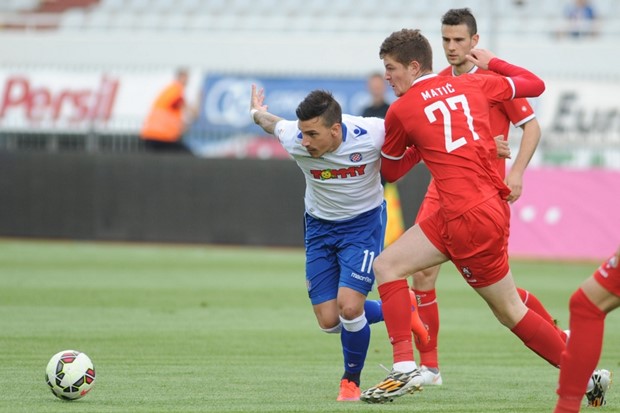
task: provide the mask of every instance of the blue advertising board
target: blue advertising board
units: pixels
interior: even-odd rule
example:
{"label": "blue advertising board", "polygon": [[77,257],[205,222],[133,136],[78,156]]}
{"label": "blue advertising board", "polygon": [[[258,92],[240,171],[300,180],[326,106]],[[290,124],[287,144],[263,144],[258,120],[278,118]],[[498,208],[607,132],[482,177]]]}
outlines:
{"label": "blue advertising board", "polygon": [[298,105],[309,92],[316,89],[320,89],[330,91],[342,106],[343,113],[359,115],[365,106],[369,105],[371,100],[366,87],[366,79],[362,77],[351,78],[329,77],[260,77],[211,74],[206,76],[203,86],[199,116],[191,130],[222,137],[244,134],[262,134],[261,130],[250,120],[249,111],[251,85],[256,84],[258,88],[265,88],[265,101],[270,112],[286,119],[296,119],[295,110]]}

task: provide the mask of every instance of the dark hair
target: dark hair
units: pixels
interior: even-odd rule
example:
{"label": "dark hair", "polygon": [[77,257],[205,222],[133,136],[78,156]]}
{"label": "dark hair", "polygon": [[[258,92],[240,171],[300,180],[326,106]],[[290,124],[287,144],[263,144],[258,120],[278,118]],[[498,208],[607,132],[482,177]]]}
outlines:
{"label": "dark hair", "polygon": [[330,92],[322,90],[314,90],[308,94],[298,106],[296,110],[297,118],[302,121],[310,120],[317,117],[321,117],[324,125],[330,127],[337,123],[342,123],[342,112],[340,104],[338,103]]}
{"label": "dark hair", "polygon": [[421,70],[428,71],[432,71],[432,49],[426,37],[421,34],[420,30],[416,29],[401,29],[400,31],[394,32],[384,40],[381,45],[379,54],[381,59],[388,55],[398,62],[404,65],[408,65],[413,61],[417,61],[420,65]]}
{"label": "dark hair", "polygon": [[442,25],[447,25],[454,26],[464,24],[467,26],[470,36],[477,34],[477,23],[475,18],[469,8],[462,8],[460,9],[451,9],[446,12],[442,17],[441,21]]}

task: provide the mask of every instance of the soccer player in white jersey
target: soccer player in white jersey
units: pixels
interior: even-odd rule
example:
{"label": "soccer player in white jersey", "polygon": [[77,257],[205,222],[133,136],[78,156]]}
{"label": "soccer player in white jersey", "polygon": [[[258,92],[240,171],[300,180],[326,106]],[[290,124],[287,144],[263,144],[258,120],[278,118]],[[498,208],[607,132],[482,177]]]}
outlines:
{"label": "soccer player in white jersey", "polygon": [[[314,90],[296,108],[297,120],[286,120],[268,112],[264,100],[264,92],[252,85],[250,113],[253,119],[265,132],[275,135],[303,172],[306,184],[305,199],[305,224],[306,280],[309,295],[319,326],[324,332],[340,334],[344,360],[344,374],[341,380],[338,401],[358,401],[360,397],[360,377],[369,345],[371,324],[383,320],[380,301],[365,300],[374,282],[372,263],[383,247],[386,218],[386,209],[380,175],[381,149],[384,142],[384,119],[343,115],[339,104],[328,91]],[[412,319],[418,319],[415,334],[426,334],[414,308],[415,298],[412,294]],[[409,154],[413,164],[416,160],[417,153],[413,148]]]}

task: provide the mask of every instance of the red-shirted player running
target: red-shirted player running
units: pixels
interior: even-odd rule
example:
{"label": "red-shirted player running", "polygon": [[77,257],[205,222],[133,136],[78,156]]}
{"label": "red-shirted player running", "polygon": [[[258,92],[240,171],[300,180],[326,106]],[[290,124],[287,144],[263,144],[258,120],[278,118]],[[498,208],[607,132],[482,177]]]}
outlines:
{"label": "red-shirted player running", "polygon": [[[506,158],[498,156],[494,162],[498,172],[511,191],[507,198],[508,202],[515,202],[521,195],[523,183],[523,174],[533,155],[540,139],[541,132],[532,107],[525,98],[517,98],[492,105],[489,109],[490,130],[493,137],[502,136],[507,140],[511,123],[523,130],[519,150],[507,177],[506,174]],[[424,385],[441,385],[443,381],[439,370],[438,349],[439,313],[435,288],[440,266],[434,266],[412,275],[412,287],[419,304],[419,317],[427,327],[430,341],[416,340],[416,346],[420,354],[420,368]],[[439,76],[458,76],[464,74],[476,74],[499,75],[495,72],[481,69],[465,58],[467,54],[478,45],[479,38],[476,19],[468,8],[449,9],[441,18],[441,29],[443,49],[450,66],[439,72]],[[416,218],[416,223],[421,221],[439,209],[439,197],[434,181],[431,181]],[[555,321],[535,295],[518,287],[517,291],[527,307],[535,311],[555,327]],[[564,331],[556,327],[563,340],[567,339]],[[490,142],[492,148],[496,143]]]}
{"label": "red-shirted player running", "polygon": [[467,58],[483,69],[488,68],[505,76],[470,75],[451,78],[438,76],[432,73],[432,50],[428,41],[418,30],[403,29],[387,37],[380,48],[387,79],[399,99],[391,105],[385,120],[386,138],[383,148],[382,175],[389,181],[399,178],[402,168],[401,162],[410,146],[415,146],[433,176],[439,193],[440,210],[407,231],[375,259],[374,267],[388,334],[393,346],[393,369],[386,379],[363,393],[361,399],[370,403],[384,402],[419,389],[423,382],[414,360],[410,323],[410,303],[407,276],[423,269],[451,260],[465,279],[488,304],[500,322],[507,327],[531,349],[554,366],[559,366],[564,344],[554,327],[524,305],[517,292],[508,263],[507,248],[509,220],[509,208],[506,199],[510,193],[493,163],[495,154],[490,150],[489,105],[514,98],[539,96],[544,90],[544,82],[529,71],[500,60],[486,50],[472,50]]}

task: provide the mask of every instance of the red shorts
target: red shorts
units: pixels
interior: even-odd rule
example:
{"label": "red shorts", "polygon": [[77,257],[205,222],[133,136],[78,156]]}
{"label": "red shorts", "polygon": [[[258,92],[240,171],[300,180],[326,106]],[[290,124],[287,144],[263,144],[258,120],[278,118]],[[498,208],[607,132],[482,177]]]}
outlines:
{"label": "red shorts", "polygon": [[475,288],[485,287],[494,284],[509,273],[508,254],[508,246],[510,215],[510,211],[508,203],[497,195],[472,208],[457,218],[446,221],[440,210],[418,223],[424,233],[433,244],[437,248],[452,261],[461,274],[470,285]]}
{"label": "red shorts", "polygon": [[415,223],[418,223],[425,219],[429,216],[437,212],[440,208],[439,200],[437,198],[426,196],[423,200],[418,211],[415,221]]}
{"label": "red shorts", "polygon": [[420,222],[440,209],[439,196],[435,184],[434,180],[431,180],[427,189],[427,191],[418,211],[414,224],[416,224]]}
{"label": "red shorts", "polygon": [[620,296],[620,264],[616,258],[613,256],[601,265],[593,275],[593,276],[598,283],[611,293],[617,296]]}

